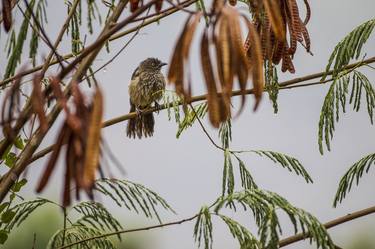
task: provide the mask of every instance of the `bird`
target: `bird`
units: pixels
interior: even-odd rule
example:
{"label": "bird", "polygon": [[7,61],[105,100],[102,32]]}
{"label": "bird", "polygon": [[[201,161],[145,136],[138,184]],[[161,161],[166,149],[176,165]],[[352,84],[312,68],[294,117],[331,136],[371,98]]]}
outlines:
{"label": "bird", "polygon": [[129,86],[130,112],[137,112],[136,116],[128,121],[127,130],[127,137],[134,138],[151,137],[154,132],[154,125],[155,123],[153,113],[147,113],[143,114],[142,111],[151,107],[154,102],[155,107],[159,108],[158,100],[160,100],[165,89],[165,78],[160,69],[167,64],[156,58],[147,58],[140,63],[133,73],[131,79]]}

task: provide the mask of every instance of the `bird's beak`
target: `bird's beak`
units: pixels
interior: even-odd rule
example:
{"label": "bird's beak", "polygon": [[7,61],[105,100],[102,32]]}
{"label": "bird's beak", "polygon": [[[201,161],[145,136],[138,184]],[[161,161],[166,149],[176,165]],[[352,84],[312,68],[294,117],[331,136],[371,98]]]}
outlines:
{"label": "bird's beak", "polygon": [[161,63],[161,67],[165,66],[166,64],[167,66],[167,63],[163,63],[165,62]]}

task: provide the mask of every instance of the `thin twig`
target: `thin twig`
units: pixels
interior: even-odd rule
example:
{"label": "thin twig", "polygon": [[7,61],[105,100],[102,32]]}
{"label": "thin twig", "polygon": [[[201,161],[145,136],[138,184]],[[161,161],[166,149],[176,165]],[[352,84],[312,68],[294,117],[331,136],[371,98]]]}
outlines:
{"label": "thin twig", "polygon": [[111,236],[116,235],[133,232],[143,231],[170,226],[171,226],[184,223],[193,220],[197,218],[199,214],[197,214],[193,216],[192,217],[173,222],[167,223],[151,226],[140,228],[124,230],[103,234],[96,236],[77,241],[67,245],[60,247],[56,248],[59,249],[69,248],[75,245],[89,241],[103,238]]}

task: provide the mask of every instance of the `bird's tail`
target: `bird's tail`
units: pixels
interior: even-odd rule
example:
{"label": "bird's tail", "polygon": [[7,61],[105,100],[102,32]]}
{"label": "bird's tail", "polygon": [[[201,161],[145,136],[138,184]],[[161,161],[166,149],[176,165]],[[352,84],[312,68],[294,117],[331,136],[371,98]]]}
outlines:
{"label": "bird's tail", "polygon": [[[149,114],[138,115],[134,118],[133,118],[128,121],[127,130],[127,136],[130,138],[135,138],[136,136],[139,138],[152,136],[154,132],[154,125],[155,123],[153,113],[147,113]],[[131,107],[130,112],[135,112],[136,110],[135,105],[131,104]]]}

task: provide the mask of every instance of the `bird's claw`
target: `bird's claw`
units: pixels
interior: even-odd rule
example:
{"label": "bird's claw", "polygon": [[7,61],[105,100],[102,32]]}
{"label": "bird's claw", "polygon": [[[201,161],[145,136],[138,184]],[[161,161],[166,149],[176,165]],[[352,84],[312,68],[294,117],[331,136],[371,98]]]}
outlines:
{"label": "bird's claw", "polygon": [[161,105],[157,102],[155,100],[154,104],[154,108],[155,108],[157,113],[159,113],[159,112],[161,109]]}

